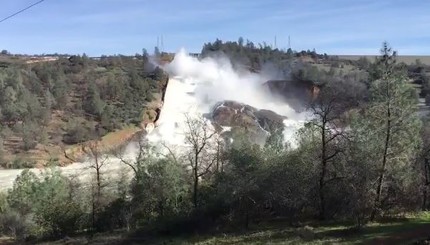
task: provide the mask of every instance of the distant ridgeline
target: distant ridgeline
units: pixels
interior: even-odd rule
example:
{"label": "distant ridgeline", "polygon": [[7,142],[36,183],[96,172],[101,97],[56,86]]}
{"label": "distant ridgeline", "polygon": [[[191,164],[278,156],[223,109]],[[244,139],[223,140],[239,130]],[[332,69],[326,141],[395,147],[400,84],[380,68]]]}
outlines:
{"label": "distant ridgeline", "polygon": [[161,99],[161,94],[167,83],[167,76],[161,69],[153,67],[146,57],[104,56],[97,59],[92,59],[86,56],[23,56],[3,54],[0,57],[0,117],[1,121],[0,130],[0,163],[5,164],[30,158],[36,161],[46,159],[47,155],[55,159],[62,147],[83,142],[101,137],[109,133],[135,125],[139,126],[144,121],[155,120],[155,108],[150,108],[151,104],[157,105],[158,103],[150,103]]}
{"label": "distant ridgeline", "polygon": [[[218,39],[212,43],[205,44],[201,53],[202,58],[214,55],[225,54],[230,58],[234,66],[239,68],[244,66],[250,70],[256,72],[268,70],[273,74],[277,75],[277,79],[290,79],[299,78],[302,80],[312,81],[316,84],[322,84],[328,75],[322,73],[327,72],[332,68],[339,68],[345,64],[349,64],[349,61],[342,61],[337,57],[324,54],[318,54],[315,50],[311,51],[310,50],[297,52],[291,49],[285,50],[274,48],[265,43],[256,45],[252,41],[240,39],[236,42],[224,42]],[[336,71],[333,69],[331,73]]]}
{"label": "distant ridgeline", "polygon": [[310,50],[306,51],[296,52],[291,49],[285,50],[278,49],[264,43],[262,44],[255,44],[248,40],[244,41],[241,37],[237,42],[224,42],[218,39],[212,43],[208,43],[204,45],[201,54],[202,57],[206,57],[221,52],[231,58],[233,64],[241,64],[246,66],[255,71],[261,70],[262,66],[269,63],[278,67],[276,68],[287,68],[287,65],[292,62],[297,63],[313,63],[330,62],[330,57],[326,54],[318,54],[315,50],[311,51]]}

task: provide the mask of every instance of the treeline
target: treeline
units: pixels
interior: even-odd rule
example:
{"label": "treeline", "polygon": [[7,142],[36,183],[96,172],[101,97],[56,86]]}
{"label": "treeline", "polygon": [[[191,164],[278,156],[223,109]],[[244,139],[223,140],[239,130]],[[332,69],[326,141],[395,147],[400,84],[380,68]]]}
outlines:
{"label": "treeline", "polygon": [[[351,92],[353,81],[343,80],[332,80],[324,85],[317,100],[308,108],[314,117],[297,134],[298,148],[284,147],[281,141],[269,141],[263,149],[251,143],[238,133],[232,141],[224,141],[218,138],[203,118],[187,118],[185,138],[188,147],[175,150],[162,145],[155,148],[141,141],[135,160],[125,159],[119,151],[116,155],[133,176],[129,184],[127,174],[117,182],[108,179],[109,174],[103,171],[109,163],[105,157],[98,154],[96,143],[87,146],[93,160],[94,178],[88,183],[77,183],[55,171],[47,171],[42,177],[25,170],[16,180],[12,189],[0,199],[0,227],[2,234],[24,239],[94,233],[122,229],[143,234],[147,237],[192,232],[220,231],[234,227],[246,228],[250,225],[276,218],[284,218],[296,227],[310,220],[343,221],[353,222],[359,229],[368,222],[385,217],[395,216],[430,208],[428,193],[429,179],[428,153],[430,145],[428,141],[429,126],[427,119],[421,120],[417,113],[417,97],[415,89],[408,83],[406,70],[398,66],[395,54],[388,45],[384,44],[381,55],[375,63],[374,72],[366,83],[355,84]],[[362,96],[354,97],[357,87],[363,88]]]}
{"label": "treeline", "polygon": [[[297,52],[291,49],[285,50],[278,49],[266,44],[255,44],[251,41],[241,38],[237,41],[230,41],[224,42],[218,39],[211,43],[204,44],[201,54],[202,57],[215,56],[223,54],[229,57],[234,67],[239,70],[244,69],[256,72],[268,72],[271,76],[275,76],[279,79],[292,79],[300,81],[303,80],[311,81],[316,84],[323,84],[334,77],[355,77],[358,81],[368,80],[368,74],[366,69],[351,71],[345,71],[341,68],[345,65],[351,64],[347,61],[342,61],[335,57],[328,56],[327,54],[318,54],[315,50],[311,51],[310,50]],[[328,69],[322,69],[315,64],[327,65]],[[371,67],[371,63],[367,59],[366,68]],[[355,67],[360,68],[360,66]]]}
{"label": "treeline", "polygon": [[247,39],[245,43],[244,38],[240,38],[237,42],[232,41],[224,42],[218,39],[212,43],[208,43],[204,45],[200,55],[204,57],[215,54],[221,52],[225,53],[228,57],[232,60],[233,64],[240,64],[245,65],[254,70],[260,70],[262,65],[265,63],[272,62],[276,64],[280,64],[283,61],[290,59],[294,56],[293,52],[290,48],[289,52],[284,52],[278,49],[274,49],[270,46],[265,43],[257,45]]}
{"label": "treeline", "polygon": [[329,56],[326,54],[319,54],[314,50],[310,51],[310,50],[295,51],[290,48],[286,50],[274,48],[266,43],[262,43],[255,44],[249,40],[245,40],[241,37],[236,41],[230,41],[224,42],[218,39],[211,43],[204,44],[200,56],[205,57],[222,53],[226,54],[232,61],[233,65],[244,65],[248,68],[254,71],[259,71],[264,68],[264,66],[268,64],[273,65],[279,70],[288,72],[296,66],[300,67],[304,63],[321,63],[330,64],[334,67],[342,66],[343,63],[336,57]]}
{"label": "treeline", "polygon": [[142,122],[145,112],[145,104],[154,99],[153,95],[161,92],[167,81],[167,77],[160,68],[152,67],[146,57],[141,56],[136,58],[116,56],[109,57],[105,56],[98,60],[91,59],[84,55],[67,58],[61,58],[57,61],[33,63],[35,64],[12,63],[0,69],[0,139],[1,147],[5,140],[15,137],[21,138],[20,144],[12,149],[3,149],[16,152],[32,150],[38,144],[74,144],[102,136],[107,133],[131,124],[138,124]]}

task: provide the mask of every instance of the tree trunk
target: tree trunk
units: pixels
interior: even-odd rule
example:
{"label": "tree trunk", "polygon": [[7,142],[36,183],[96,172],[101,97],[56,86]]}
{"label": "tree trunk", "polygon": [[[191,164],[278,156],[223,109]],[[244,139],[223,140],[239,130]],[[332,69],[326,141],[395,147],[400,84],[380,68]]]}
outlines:
{"label": "tree trunk", "polygon": [[218,141],[217,145],[217,149],[216,160],[216,170],[218,174],[219,172],[219,167],[221,166],[219,166],[220,150],[220,144]]}
{"label": "tree trunk", "polygon": [[94,152],[95,167],[96,172],[97,190],[97,201],[98,203],[101,193],[101,185],[100,172],[100,168],[98,155],[97,148]]}
{"label": "tree trunk", "polygon": [[97,166],[96,170],[97,186],[97,198],[99,199],[101,195],[101,183],[100,174],[100,170]]}
{"label": "tree trunk", "polygon": [[90,237],[92,237],[95,232],[96,228],[96,209],[95,205],[96,207],[95,201],[94,194],[92,194],[92,210],[91,215],[92,229],[90,229]]}
{"label": "tree trunk", "polygon": [[427,211],[428,209],[427,198],[428,200],[428,188],[430,184],[429,175],[429,170],[430,172],[429,165],[430,167],[429,159],[427,158],[425,158],[424,167],[424,179],[423,196],[422,209],[423,211]]}
{"label": "tree trunk", "polygon": [[391,134],[391,118],[390,120],[391,114],[390,105],[388,104],[387,112],[387,116],[388,120],[387,119],[386,137],[385,141],[383,157],[381,170],[380,173],[378,180],[377,190],[373,208],[370,219],[372,221],[374,220],[377,213],[378,206],[380,205],[380,200],[382,192],[383,180],[384,182],[386,167],[387,161],[387,157],[390,140]]}
{"label": "tree trunk", "polygon": [[321,141],[322,139],[321,158],[321,172],[319,182],[319,191],[320,207],[319,218],[322,220],[326,219],[325,218],[325,203],[324,186],[324,182],[326,174],[327,169],[326,148],[326,139],[325,135],[326,131],[325,125],[326,127],[325,119],[323,119],[322,130]]}
{"label": "tree trunk", "polygon": [[198,153],[196,153],[195,155],[194,170],[193,168],[194,174],[194,178],[193,195],[193,200],[194,208],[197,208],[198,202],[197,204],[198,188]]}

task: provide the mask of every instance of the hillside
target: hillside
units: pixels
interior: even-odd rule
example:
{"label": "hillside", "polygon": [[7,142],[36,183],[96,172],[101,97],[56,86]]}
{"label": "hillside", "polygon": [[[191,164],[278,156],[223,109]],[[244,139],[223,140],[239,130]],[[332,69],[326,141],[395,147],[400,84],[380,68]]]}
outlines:
{"label": "hillside", "polygon": [[47,59],[2,55],[1,59],[2,65],[0,69],[0,116],[1,120],[0,149],[0,163],[7,168],[15,168],[35,165],[54,164],[63,164],[72,161],[81,156],[79,144],[91,140],[102,138],[110,148],[126,141],[139,131],[143,123],[153,121],[156,116],[156,108],[160,106],[161,94],[167,83],[167,77],[160,68],[154,69],[146,57],[105,56],[98,59],[91,59],[86,56],[58,57]]}
{"label": "hillside", "polygon": [[[398,57],[398,61],[409,65],[413,64],[418,60],[424,64],[426,65],[430,65],[430,56],[414,55],[399,55]],[[337,55],[337,57],[341,60],[347,60],[356,61],[363,57],[365,57],[372,61],[379,56],[373,55]]]}

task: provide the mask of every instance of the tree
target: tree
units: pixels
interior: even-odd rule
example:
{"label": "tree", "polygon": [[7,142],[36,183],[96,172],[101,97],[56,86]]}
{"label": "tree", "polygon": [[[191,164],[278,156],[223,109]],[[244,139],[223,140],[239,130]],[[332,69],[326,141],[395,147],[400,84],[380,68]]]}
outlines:
{"label": "tree", "polygon": [[244,41],[243,37],[239,37],[238,41],[238,45],[241,47],[243,47],[244,43]]}
{"label": "tree", "polygon": [[135,182],[132,191],[136,205],[146,219],[151,220],[174,216],[185,210],[186,210],[189,190],[189,185],[187,182],[185,168],[174,161],[170,158],[162,158],[152,162],[147,165],[138,174],[141,176],[135,180],[139,180],[139,182]]}
{"label": "tree", "polygon": [[380,51],[381,55],[380,57],[375,58],[375,61],[370,68],[370,81],[375,81],[379,79],[383,79],[385,77],[390,74],[392,74],[395,72],[397,60],[396,61],[397,53],[397,52],[392,49],[387,41],[383,42],[382,47]]}
{"label": "tree", "polygon": [[8,201],[9,205],[19,211],[23,215],[28,215],[32,210],[33,203],[34,197],[37,191],[37,187],[39,180],[37,176],[32,172],[28,170],[24,170],[16,179],[13,186],[12,190],[9,191],[8,196]]}
{"label": "tree", "polygon": [[[3,137],[4,136],[0,135],[0,164],[1,166],[5,164],[6,163],[4,157],[4,142]],[[2,131],[0,126],[0,132]]]}
{"label": "tree", "polygon": [[287,50],[287,54],[286,52],[288,58],[292,58],[294,55],[294,53],[292,49],[290,48],[288,48]]}
{"label": "tree", "polygon": [[[396,54],[385,42],[381,51],[382,56],[379,58],[373,75],[375,79],[370,86],[371,100],[361,119],[362,129],[357,133],[368,136],[362,144],[368,144],[372,142],[373,150],[367,153],[374,156],[374,161],[378,163],[376,186],[373,208],[371,215],[371,220],[373,220],[379,212],[383,205],[382,201],[389,201],[390,195],[383,192],[397,183],[413,176],[401,176],[411,173],[411,160],[419,145],[419,134],[421,123],[417,114],[417,98],[415,90],[411,85],[407,83],[407,79],[404,73],[398,71],[395,66],[396,62],[395,58]],[[386,182],[388,177],[390,182]]]}
{"label": "tree", "polygon": [[71,181],[61,175],[60,171],[52,170],[43,173],[38,188],[36,199],[32,204],[35,206],[36,222],[41,224],[46,227],[44,233],[50,234],[54,236],[60,236],[73,234],[79,225],[78,223],[83,214],[79,204],[75,200],[71,192],[69,181]]}
{"label": "tree", "polygon": [[319,215],[320,219],[326,219],[326,198],[325,196],[327,184],[342,178],[336,171],[336,167],[330,166],[334,164],[338,154],[343,151],[341,146],[342,138],[347,136],[346,135],[340,123],[340,118],[339,116],[344,109],[344,105],[340,102],[340,98],[333,83],[328,83],[322,90],[315,101],[311,104],[310,109],[312,111],[314,118],[310,123],[309,128],[311,130],[316,130],[319,139],[317,142],[319,149],[319,167],[320,169],[318,185],[319,202],[320,204]]}
{"label": "tree", "polygon": [[430,122],[428,119],[424,121],[421,133],[422,141],[422,148],[420,153],[416,159],[418,164],[417,164],[420,168],[422,184],[422,204],[421,206],[424,211],[429,209],[430,207],[428,200],[429,199],[428,194],[430,186]]}
{"label": "tree", "polygon": [[67,144],[75,144],[84,142],[94,138],[96,136],[94,130],[91,125],[85,124],[80,122],[80,121],[72,119],[67,122],[65,130],[66,132],[63,136],[63,142]]}
{"label": "tree", "polygon": [[59,171],[52,170],[48,170],[42,173],[40,177],[36,176],[32,171],[26,170],[21,173],[16,180],[13,187],[8,194],[8,205],[15,210],[19,211],[20,215],[23,219],[31,219],[36,225],[32,227],[33,235],[40,236],[52,235],[55,236],[71,234],[75,231],[78,225],[78,220],[82,217],[82,212],[78,204],[70,193],[69,182]]}
{"label": "tree", "polygon": [[69,98],[68,94],[69,90],[68,86],[64,78],[61,77],[55,80],[52,88],[52,95],[54,96],[55,100],[55,104],[54,108],[59,109],[64,109],[67,105]]}
{"label": "tree", "polygon": [[199,178],[207,174],[213,164],[213,159],[209,159],[210,157],[209,150],[212,137],[217,133],[211,128],[207,120],[203,118],[193,118],[186,114],[185,116],[186,132],[185,140],[188,145],[190,149],[187,157],[191,167],[192,172],[193,186],[193,199],[194,208],[198,208],[198,196]]}
{"label": "tree", "polygon": [[262,177],[264,168],[264,156],[263,152],[258,145],[251,145],[247,140],[243,140],[239,137],[235,138],[232,147],[226,151],[228,162],[223,173],[221,173],[217,179],[217,189],[220,200],[221,199],[230,206],[232,216],[243,224],[244,228],[248,228],[253,216],[257,214],[257,209],[262,203],[264,192],[261,188],[263,185]]}
{"label": "tree", "polygon": [[363,70],[368,70],[371,65],[370,61],[365,57],[363,56],[364,57],[360,57],[357,61],[357,63],[356,61],[358,67]]}
{"label": "tree", "polygon": [[148,53],[148,52],[144,47],[142,50],[142,56],[146,58],[149,56]]}
{"label": "tree", "polygon": [[83,147],[83,150],[88,154],[91,159],[91,163],[90,167],[95,170],[95,185],[97,186],[92,186],[91,199],[91,217],[93,232],[96,228],[98,221],[97,216],[101,211],[103,207],[104,203],[102,199],[103,198],[102,194],[102,188],[104,187],[103,183],[102,174],[102,169],[107,163],[107,157],[101,153],[101,149],[100,142],[97,140],[86,143]]}
{"label": "tree", "polygon": [[140,137],[138,141],[135,144],[136,153],[134,158],[130,159],[126,158],[125,154],[127,150],[127,146],[121,147],[116,150],[114,154],[122,163],[131,168],[134,174],[135,182],[139,183],[140,181],[141,174],[146,168],[154,159],[154,157],[158,156],[155,151],[154,147],[149,144],[143,137]]}
{"label": "tree", "polygon": [[154,54],[156,57],[160,57],[161,53],[157,45],[154,49]]}
{"label": "tree", "polygon": [[94,82],[91,82],[89,86],[83,102],[83,107],[86,112],[95,116],[100,117],[106,105],[102,99],[101,101],[99,90],[97,86]]}

